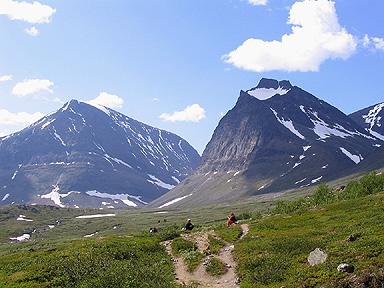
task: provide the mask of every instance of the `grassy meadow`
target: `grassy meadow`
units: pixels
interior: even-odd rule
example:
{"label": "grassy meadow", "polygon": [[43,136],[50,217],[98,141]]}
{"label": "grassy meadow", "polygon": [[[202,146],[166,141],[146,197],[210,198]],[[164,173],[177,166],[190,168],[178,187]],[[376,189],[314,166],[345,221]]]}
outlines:
{"label": "grassy meadow", "polygon": [[[219,206],[196,209],[159,211],[155,210],[106,210],[72,209],[38,206],[14,205],[0,208],[0,287],[179,287],[176,281],[171,257],[165,251],[162,241],[174,239],[173,248],[187,263],[189,270],[193,271],[200,263],[202,258],[194,244],[179,237],[184,220],[191,217],[197,229],[215,229],[216,238],[210,237],[210,252],[215,255],[226,241],[235,244],[234,257],[238,264],[236,269],[243,288],[260,287],[384,287],[384,176],[372,173],[357,180],[351,181],[343,191],[336,191],[323,184],[318,186],[310,196],[303,194],[275,202],[270,201],[238,203],[231,206]],[[239,224],[228,229],[224,224],[226,216],[232,210],[251,227],[249,233],[240,240],[241,229]],[[314,248],[319,248],[329,254],[325,263],[310,267],[306,258]],[[76,219],[77,215],[115,213],[114,217],[84,219]],[[8,239],[24,233],[33,233],[28,241],[14,244]],[[209,266],[210,273],[217,275],[223,272],[223,265],[214,261]],[[354,273],[337,272],[337,265],[347,263],[354,266]],[[146,231],[155,226],[159,229],[159,233],[151,234]],[[19,215],[25,215],[31,222],[16,220]],[[351,234],[356,236],[356,241],[346,241]],[[48,225],[56,226],[49,229]]]}

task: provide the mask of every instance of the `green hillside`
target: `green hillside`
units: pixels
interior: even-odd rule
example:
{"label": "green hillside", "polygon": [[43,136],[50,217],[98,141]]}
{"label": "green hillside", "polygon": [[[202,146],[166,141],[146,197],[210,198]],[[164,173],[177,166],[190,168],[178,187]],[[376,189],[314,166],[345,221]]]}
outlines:
{"label": "green hillside", "polygon": [[[237,263],[236,272],[242,287],[384,287],[384,176],[372,173],[356,181],[351,181],[343,191],[332,190],[325,185],[320,185],[311,196],[287,201],[277,201],[272,208],[270,203],[258,204],[249,203],[235,211],[250,228],[249,233],[240,239],[241,231],[240,225],[229,229],[223,225],[225,214],[231,207],[223,207],[186,211],[170,211],[166,214],[159,214],[155,211],[131,212],[118,211],[114,217],[90,219],[78,219],[74,217],[84,214],[113,213],[109,211],[62,209],[43,207],[14,206],[1,208],[0,221],[2,228],[0,234],[0,287],[178,287],[171,256],[167,252],[162,242],[179,238],[183,221],[189,215],[194,215],[193,220],[197,226],[191,236],[211,231],[217,236],[208,238],[211,253],[218,254],[224,243],[234,243],[234,258]],[[325,263],[314,266],[308,264],[307,257],[316,247],[328,254]],[[8,237],[27,232],[36,229],[30,240],[22,243],[10,243]],[[342,262],[354,267],[353,273],[338,272],[337,268]],[[158,226],[160,232],[153,235],[145,231],[149,225]],[[34,222],[14,220],[22,212]],[[192,270],[196,269],[202,257],[195,257]],[[59,219],[61,223],[51,229],[45,227]],[[98,233],[85,238],[85,234]],[[212,268],[213,259],[207,266]],[[357,239],[347,240],[352,235]],[[200,287],[195,283],[189,287]]]}

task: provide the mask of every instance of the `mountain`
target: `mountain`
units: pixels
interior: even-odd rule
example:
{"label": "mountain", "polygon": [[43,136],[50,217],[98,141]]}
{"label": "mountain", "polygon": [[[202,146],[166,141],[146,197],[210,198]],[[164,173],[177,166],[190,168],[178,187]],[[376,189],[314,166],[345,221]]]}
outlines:
{"label": "mountain", "polygon": [[[349,117],[362,127],[368,132],[375,137],[384,141],[384,102],[383,102],[360,110],[349,115]],[[367,171],[374,169],[378,169],[384,167],[384,143],[375,145],[378,147],[375,152],[369,155],[359,166],[360,169]]]}
{"label": "mountain", "polygon": [[244,196],[261,194],[309,186],[340,177],[347,174],[380,145],[381,141],[370,134],[338,109],[296,86],[292,86],[289,81],[279,81],[271,79],[262,79],[257,87],[241,92],[236,104],[220,121],[202,155],[202,161],[196,172],[175,188],[151,204],[157,207],[173,207],[181,205],[226,202],[234,200]]}
{"label": "mountain", "polygon": [[196,151],[187,141],[172,133],[149,126],[103,106],[94,106],[75,100],[71,100],[55,113],[48,115],[21,131],[0,139],[0,204],[19,203],[53,204],[63,207],[113,207],[142,206],[168,191],[190,174],[200,161],[200,157]]}
{"label": "mountain", "polygon": [[368,132],[374,136],[384,141],[384,102],[360,110],[349,115],[349,117],[362,127]]}

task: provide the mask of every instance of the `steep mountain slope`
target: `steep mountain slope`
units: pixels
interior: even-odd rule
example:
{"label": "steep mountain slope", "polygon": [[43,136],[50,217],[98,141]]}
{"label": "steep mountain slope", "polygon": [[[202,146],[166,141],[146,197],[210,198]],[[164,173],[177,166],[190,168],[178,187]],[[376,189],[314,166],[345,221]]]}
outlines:
{"label": "steep mountain slope", "polygon": [[181,184],[162,197],[153,202],[154,206],[172,207],[189,203],[203,203],[234,200],[244,195],[252,195],[308,186],[345,175],[368,155],[373,152],[380,141],[368,133],[339,110],[298,87],[292,85],[287,81],[280,81],[269,79],[262,79],[256,88],[241,92],[235,107],[226,114],[220,121],[202,156],[202,162],[196,172]]}
{"label": "steep mountain slope", "polygon": [[[384,123],[382,119],[384,119],[384,102],[383,102],[360,110],[349,115],[349,117],[362,127],[368,132],[375,137],[384,141]],[[363,171],[368,171],[374,169],[378,169],[384,167],[384,143],[379,143],[381,144],[376,144],[377,149],[367,157],[361,162],[358,168]]]}
{"label": "steep mountain slope", "polygon": [[358,124],[363,127],[367,131],[376,137],[384,141],[384,102],[360,110],[349,115],[349,117],[355,121]]}
{"label": "steep mountain slope", "polygon": [[60,206],[83,207],[115,207],[140,206],[160,196],[179,183],[196,167],[200,160],[200,156],[185,140],[174,134],[144,124],[106,107],[100,106],[95,107],[72,99],[54,114],[48,115],[25,129],[19,132],[0,139],[0,204],[21,203],[55,204]]}

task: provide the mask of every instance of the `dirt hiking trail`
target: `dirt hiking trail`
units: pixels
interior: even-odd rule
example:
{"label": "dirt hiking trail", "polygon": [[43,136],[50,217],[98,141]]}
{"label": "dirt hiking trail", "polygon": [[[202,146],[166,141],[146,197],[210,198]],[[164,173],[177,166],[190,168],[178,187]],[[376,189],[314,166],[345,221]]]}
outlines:
{"label": "dirt hiking trail", "polygon": [[[200,264],[194,272],[188,272],[182,258],[173,255],[171,245],[172,241],[166,241],[162,243],[165,245],[167,253],[172,257],[175,269],[176,278],[177,282],[183,285],[193,285],[193,287],[209,288],[236,288],[240,287],[235,271],[236,264],[233,258],[232,253],[234,249],[234,245],[231,243],[227,243],[220,251],[217,255],[206,255]],[[216,236],[213,230],[202,231],[191,234],[186,234],[182,235],[183,238],[195,242],[197,247],[198,251],[204,254],[208,251],[209,247],[208,235]],[[206,272],[205,267],[211,257],[215,257],[221,260],[226,266],[227,270],[225,274],[216,277],[210,275]],[[241,224],[242,232],[241,240],[248,232],[249,230],[248,224]]]}

